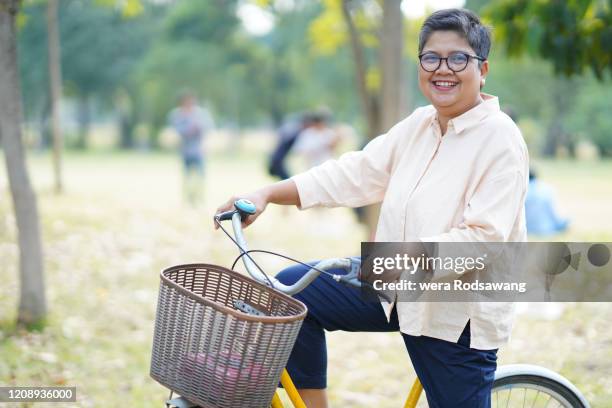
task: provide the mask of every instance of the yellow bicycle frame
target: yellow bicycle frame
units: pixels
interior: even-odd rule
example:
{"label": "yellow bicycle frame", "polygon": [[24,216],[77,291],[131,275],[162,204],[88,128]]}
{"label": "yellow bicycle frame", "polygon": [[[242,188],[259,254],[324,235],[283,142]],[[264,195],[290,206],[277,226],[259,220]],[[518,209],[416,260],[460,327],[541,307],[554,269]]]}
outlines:
{"label": "yellow bicycle frame", "polygon": [[[286,369],[284,369],[281,378],[281,382],[292,404],[296,408],[307,408],[292,381]],[[407,399],[404,405],[404,408],[415,408],[422,392],[423,388],[418,378],[417,378],[412,386]],[[284,408],[277,391],[274,395],[271,406],[273,408]]]}

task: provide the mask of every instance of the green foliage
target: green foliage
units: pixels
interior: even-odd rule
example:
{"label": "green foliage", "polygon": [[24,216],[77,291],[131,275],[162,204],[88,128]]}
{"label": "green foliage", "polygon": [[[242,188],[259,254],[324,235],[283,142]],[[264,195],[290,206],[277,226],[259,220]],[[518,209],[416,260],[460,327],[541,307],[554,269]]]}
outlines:
{"label": "green foliage", "polygon": [[610,90],[595,83],[585,84],[583,91],[578,96],[576,100],[576,107],[568,118],[568,127],[581,138],[591,140],[598,148],[601,155],[612,156],[612,121],[610,97]]}
{"label": "green foliage", "polygon": [[[177,93],[190,88],[210,107],[221,125],[240,126],[259,123],[278,123],[289,113],[326,105],[335,111],[338,118],[349,120],[357,117],[358,107],[354,89],[353,67],[348,47],[341,47],[332,54],[322,55],[312,48],[308,32],[312,21],[322,10],[317,2],[297,1],[290,7],[278,7],[272,3],[263,5],[275,18],[275,29],[263,37],[254,37],[246,33],[236,13],[237,1],[176,2],[157,5],[149,2],[137,2],[141,7],[135,17],[126,19],[128,2],[113,0],[96,0],[95,5],[85,0],[65,0],[60,3],[59,15],[64,95],[80,99],[85,96],[97,107],[94,115],[101,114],[100,109],[116,111],[129,133],[141,121],[154,140],[159,131],[165,124],[168,111],[175,106]],[[22,27],[20,33],[20,63],[26,119],[43,121],[49,112],[47,50],[46,1],[29,0],[20,16]]]}
{"label": "green foliage", "polygon": [[[548,130],[546,137],[545,152],[552,155],[558,145],[563,145],[571,150],[577,136],[590,139],[598,145],[602,154],[607,154],[608,144],[612,138],[607,118],[611,107],[609,100],[596,95],[609,92],[609,85],[593,85],[593,78],[583,75],[588,68],[597,80],[602,81],[612,73],[612,3],[599,0],[548,0],[526,1],[497,0],[484,7],[477,1],[472,1],[474,7],[483,9],[485,18],[494,25],[494,31],[497,42],[503,44],[505,53],[512,58],[504,63],[501,70],[506,79],[499,84],[500,96],[504,95],[503,102],[510,102],[520,110],[545,123]],[[533,68],[543,65],[535,60],[541,58],[550,63],[557,79]],[[531,55],[531,59],[516,59],[523,54]],[[492,68],[491,77],[500,73]],[[574,80],[565,80],[564,77],[579,77]],[[513,82],[506,82],[512,78],[520,79]]]}
{"label": "green foliage", "polygon": [[25,323],[18,324],[18,328],[25,330],[29,332],[43,332],[48,323],[47,319],[46,318],[37,321]]}
{"label": "green foliage", "polygon": [[[561,144],[572,144],[578,139],[588,139],[598,146],[601,154],[610,154],[612,145],[612,130],[610,126],[612,106],[612,102],[609,97],[611,89],[610,84],[600,82],[591,75],[571,79],[563,77],[555,77],[552,66],[544,61],[526,57],[508,59],[502,52],[494,51],[490,57],[490,70],[484,91],[497,95],[502,103],[502,108],[509,107],[513,110],[519,121],[528,123],[530,145],[532,154],[537,154],[544,145],[546,130],[556,123],[568,134]],[[541,134],[537,135],[538,130]]]}
{"label": "green foliage", "polygon": [[[327,55],[333,55],[341,48],[346,46],[348,42],[348,33],[342,10],[342,0],[322,0],[322,10],[318,16],[312,20],[308,30],[311,50],[314,54]],[[374,50],[377,49],[379,42],[377,37],[379,28],[381,11],[379,6],[374,3],[370,3],[368,7],[354,7],[352,11],[355,25],[359,33],[361,41],[366,48]]]}
{"label": "green foliage", "polygon": [[154,27],[150,25],[151,21],[144,18],[125,19],[120,11],[110,8],[92,7],[85,1],[72,0],[64,3],[60,13],[60,26],[62,55],[62,72],[67,86],[78,94],[94,94],[107,99],[120,86],[126,83],[133,69],[143,54]]}
{"label": "green foliage", "polygon": [[325,55],[332,55],[337,52],[339,48],[344,46],[348,41],[348,35],[346,27],[342,14],[341,2],[338,0],[323,0],[324,8],[320,15],[313,20],[308,30],[311,48],[314,54]]}
{"label": "green foliage", "polygon": [[[115,90],[128,84],[132,71],[141,58],[156,27],[151,16],[140,15],[130,19],[124,17],[122,9],[107,7],[93,7],[87,0],[64,0],[60,2],[59,12],[62,74],[67,95],[95,95],[98,100],[109,102]],[[19,33],[20,69],[27,118],[44,109],[48,96],[48,82],[46,4],[39,2],[30,2],[22,10],[22,18],[24,22]]]}
{"label": "green foliage", "polygon": [[44,5],[25,2],[18,16],[20,29],[18,33],[18,62],[20,71],[21,87],[25,117],[31,119],[40,112],[48,109],[49,100],[47,36],[47,30],[45,18],[45,9]]}
{"label": "green foliage", "polygon": [[590,68],[598,79],[603,79],[606,72],[612,75],[612,7],[610,2],[598,0],[540,0],[536,1],[524,0],[498,0],[484,8],[485,16],[493,22],[497,39],[504,43],[506,52],[513,57],[527,51],[533,55],[539,55],[553,64],[556,73],[570,76],[583,73],[585,68]]}
{"label": "green foliage", "polygon": [[[343,15],[342,6],[342,0],[323,0],[322,9],[318,16],[312,20],[308,28],[309,47],[312,54],[322,56],[334,56],[343,48],[349,48],[349,37],[347,25]],[[380,6],[374,2],[362,2],[351,8],[352,18],[367,61],[366,85],[368,89],[374,93],[379,92],[381,84],[380,70],[377,64],[377,60],[379,49],[379,41],[378,37],[382,18]]]}
{"label": "green foliage", "polygon": [[[211,110],[220,126],[277,125],[287,114],[323,105],[328,106],[339,118],[363,130],[364,120],[355,88],[355,71],[339,0],[312,1],[296,0],[288,6],[275,1],[253,1],[274,16],[274,29],[267,34],[256,38],[246,32],[236,12],[240,2],[216,0],[205,1],[157,2],[106,0],[61,0],[59,13],[65,96],[76,98],[87,95],[97,109],[94,115],[113,113],[120,117],[128,132],[137,127],[153,137],[165,126],[168,111],[175,106],[178,93],[185,89],[194,90]],[[553,120],[561,120],[564,129],[581,137],[605,140],[608,134],[606,121],[598,118],[588,120],[589,93],[605,94],[610,89],[607,84],[598,90],[590,76],[569,93],[568,83],[556,78],[552,57],[566,55],[560,64],[580,64],[594,61],[587,52],[597,52],[601,58],[608,54],[612,41],[596,42],[594,37],[603,38],[611,26],[598,24],[607,6],[597,2],[569,1],[565,13],[559,1],[541,0],[535,2],[498,0],[487,8],[482,0],[469,0],[465,5],[477,11],[485,8],[502,47],[495,43],[490,61],[491,70],[484,90],[500,96],[503,105],[511,105],[521,118],[534,121],[534,128],[546,132]],[[27,119],[43,122],[48,113],[46,0],[25,0],[20,16],[19,52],[24,112]],[[368,64],[367,79],[371,92],[379,88],[380,74],[375,63],[377,56],[376,24],[380,16],[380,4],[363,0],[354,3],[353,17],[363,36]],[[421,20],[405,21],[405,42],[406,66],[412,105],[428,104],[418,91],[416,80],[416,49]],[[568,44],[593,47],[590,51],[567,58]],[[610,103],[604,97],[595,96],[600,103],[589,108],[591,112],[610,111]],[[557,44],[549,23],[564,40]],[[579,42],[567,40],[580,35]],[[562,108],[557,101],[567,100]]]}
{"label": "green foliage", "polygon": [[275,10],[276,24],[275,29],[259,42],[270,56],[265,64],[270,75],[264,87],[264,92],[269,95],[274,120],[277,122],[288,113],[312,108],[321,105],[325,105],[333,109],[337,117],[345,119],[354,117],[358,109],[354,94],[352,90],[354,82],[352,62],[349,47],[342,47],[331,54],[323,54],[314,49],[312,45],[311,30],[312,24],[321,12],[321,7],[313,2],[304,2],[301,7],[285,11]]}
{"label": "green foliage", "polygon": [[464,8],[471,10],[479,14],[484,7],[490,3],[490,0],[466,0],[465,5],[464,3]]}
{"label": "green foliage", "polygon": [[268,9],[275,15],[275,29],[264,37],[253,37],[246,34],[236,16],[235,3],[223,1],[223,7],[202,2],[183,2],[170,9],[164,21],[162,31],[140,65],[137,78],[143,92],[148,114],[154,129],[164,126],[167,112],[175,105],[177,92],[186,88],[193,90],[212,107],[218,122],[235,126],[265,122],[277,124],[289,113],[304,110],[322,104],[335,107],[344,118],[356,109],[351,93],[350,61],[345,49],[332,56],[311,55],[305,34],[312,19],[320,9],[312,2],[287,10]]}
{"label": "green foliage", "polygon": [[121,11],[122,17],[130,18],[139,15],[143,12],[144,8],[142,4],[141,0],[94,0],[95,4],[99,6],[106,7],[114,8]]}
{"label": "green foliage", "polygon": [[244,102],[253,100],[244,94],[252,90],[248,85],[250,70],[255,69],[255,61],[258,57],[257,51],[243,34],[238,32],[239,22],[235,15],[236,2],[181,2],[169,9],[161,24],[161,29],[150,48],[140,63],[135,79],[138,88],[142,94],[143,108],[152,126],[153,134],[165,124],[167,112],[176,105],[178,93],[189,88],[211,103],[215,109],[230,114],[239,121],[243,120],[243,111],[248,120],[251,113]]}
{"label": "green foliage", "polygon": [[190,40],[204,42],[224,42],[232,35],[239,23],[235,13],[237,0],[208,0],[210,1],[186,2],[178,2],[164,21],[164,30],[166,38],[170,41],[181,41]]}
{"label": "green foliage", "polygon": [[551,108],[552,92],[557,83],[550,66],[541,60],[526,57],[516,58],[509,58],[494,48],[489,58],[490,70],[486,80],[486,85],[483,91],[497,95],[504,106],[511,106],[518,117],[529,116],[546,122],[552,115]]}

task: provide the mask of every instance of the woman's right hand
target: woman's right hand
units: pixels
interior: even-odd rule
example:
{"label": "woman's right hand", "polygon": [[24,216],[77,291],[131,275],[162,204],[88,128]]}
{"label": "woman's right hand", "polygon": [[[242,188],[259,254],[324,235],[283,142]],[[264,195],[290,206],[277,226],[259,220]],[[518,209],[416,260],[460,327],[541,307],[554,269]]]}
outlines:
{"label": "woman's right hand", "polygon": [[[216,214],[234,209],[234,202],[240,199],[246,199],[252,202],[255,206],[256,210],[255,214],[249,216],[242,222],[243,228],[253,223],[265,209],[269,203],[284,205],[293,205],[300,206],[300,199],[296,184],[292,179],[287,179],[264,187],[252,193],[239,196],[233,196],[225,203],[217,209]],[[215,229],[218,229],[218,225],[215,222]]]}
{"label": "woman's right hand", "polygon": [[[252,193],[238,196],[233,196],[216,210],[215,214],[233,210],[235,201],[241,199],[245,199],[251,201],[254,205],[256,209],[255,214],[249,215],[242,223],[243,228],[244,228],[253,223],[257,218],[265,209],[269,203],[268,196],[264,189]],[[219,224],[215,223],[215,229],[218,229],[218,225]]]}

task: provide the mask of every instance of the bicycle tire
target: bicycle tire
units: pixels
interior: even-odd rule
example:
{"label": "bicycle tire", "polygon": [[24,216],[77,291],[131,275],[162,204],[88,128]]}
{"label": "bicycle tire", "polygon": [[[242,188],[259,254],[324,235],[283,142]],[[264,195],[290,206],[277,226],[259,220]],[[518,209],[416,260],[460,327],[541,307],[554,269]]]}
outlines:
{"label": "bicycle tire", "polygon": [[[562,403],[564,408],[589,408],[579,398],[574,392],[563,384],[553,379],[535,374],[518,374],[496,379],[494,382],[492,390],[492,407],[495,400],[494,395],[502,391],[518,388],[535,390],[546,393],[550,396],[555,397],[557,402]],[[517,405],[505,405],[508,407],[514,407]],[[511,390],[508,396],[508,401],[510,400]],[[556,398],[563,398],[563,402]],[[497,407],[504,406],[497,403]]]}

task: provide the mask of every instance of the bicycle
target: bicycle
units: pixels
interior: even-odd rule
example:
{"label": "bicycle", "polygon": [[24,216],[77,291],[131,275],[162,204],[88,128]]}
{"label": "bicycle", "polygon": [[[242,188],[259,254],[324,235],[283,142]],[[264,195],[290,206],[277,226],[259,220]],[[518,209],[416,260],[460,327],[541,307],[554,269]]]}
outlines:
{"label": "bicycle", "polygon": [[[209,325],[205,323],[207,311],[181,326],[171,322],[180,320],[181,316],[172,316],[172,307],[167,307],[163,303],[181,304],[180,296],[174,296],[170,302],[163,296],[160,288],[150,376],[172,390],[165,407],[187,408],[202,407],[236,407],[236,394],[241,393],[252,400],[241,406],[253,408],[252,397],[243,389],[244,384],[261,383],[265,365],[255,358],[251,360],[241,358],[241,353],[252,353],[254,346],[244,333],[256,331],[261,341],[261,329],[243,323],[232,335],[241,338],[242,342],[228,337],[227,320],[235,323],[237,318],[248,322],[254,322],[267,328],[274,322],[283,321],[281,329],[286,331],[289,341],[281,344],[275,339],[283,355],[276,359],[276,368],[268,371],[268,383],[274,388],[265,397],[257,402],[262,407],[283,408],[276,384],[279,380],[294,408],[306,408],[288,373],[284,368],[306,310],[302,303],[287,296],[296,294],[307,286],[322,273],[328,273],[336,282],[358,288],[367,285],[359,280],[360,259],[356,258],[339,258],[323,260],[314,266],[293,285],[285,285],[276,279],[265,274],[249,254],[253,252],[275,253],[268,251],[249,251],[242,229],[242,220],[255,212],[255,206],[246,200],[239,200],[234,203],[235,209],[215,216],[215,220],[220,227],[222,221],[231,220],[234,237],[221,227],[241,252],[231,269],[241,258],[247,271],[253,280],[229,270],[217,271],[214,266],[201,264],[200,269],[212,275],[205,277],[204,281],[213,281],[211,286],[229,286],[213,280],[211,269],[220,276],[231,275],[231,279],[240,279],[240,290],[226,290],[238,298],[226,299],[226,320],[218,324],[209,317]],[[589,403],[576,386],[560,374],[543,367],[526,364],[515,364],[497,367],[491,397],[492,407],[534,407],[590,408]],[[174,273],[177,278],[174,289],[184,290],[192,301],[202,300],[207,296],[216,296],[218,288],[206,289],[206,283],[194,283],[197,278],[181,277],[175,272],[197,269],[197,265],[180,265],[161,272],[163,281],[165,272]],[[217,332],[214,342],[231,343],[231,350],[210,354],[197,354],[185,352],[183,343],[194,343],[193,327],[199,325],[199,331]],[[254,302],[265,296],[277,296],[276,304],[281,304],[294,315],[276,315],[271,320]],[[417,377],[409,392],[403,408],[415,408],[423,391],[423,387]],[[162,324],[170,325],[170,333],[180,337],[182,333],[176,333],[177,327],[189,328],[189,339],[176,339],[169,343],[159,328]],[[193,382],[190,387],[184,386],[182,377],[196,378],[195,385],[207,380],[208,394],[194,391]],[[181,352],[162,362],[158,355],[178,344]],[[201,350],[209,351],[200,334],[196,342]],[[326,271],[339,268],[345,270],[347,274],[333,275]],[[187,290],[178,283],[182,278],[184,287],[191,285],[191,291]],[[243,281],[248,280],[250,285],[245,290]],[[181,396],[173,398],[174,391],[178,391]],[[245,381],[239,387],[239,378]],[[253,292],[258,293],[253,301]],[[160,323],[160,313],[164,322]],[[182,358],[184,363],[176,362]]]}

